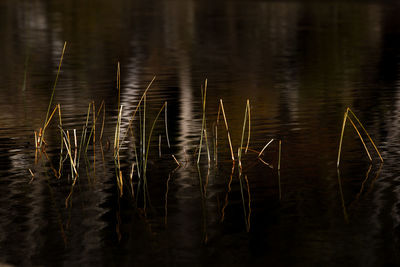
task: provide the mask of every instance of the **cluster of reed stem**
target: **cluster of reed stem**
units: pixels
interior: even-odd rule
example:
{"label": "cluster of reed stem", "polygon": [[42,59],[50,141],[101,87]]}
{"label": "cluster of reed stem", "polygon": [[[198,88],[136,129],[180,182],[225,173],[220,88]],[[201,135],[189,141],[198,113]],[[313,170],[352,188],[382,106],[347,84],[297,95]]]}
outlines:
{"label": "cluster of reed stem", "polygon": [[[147,178],[147,168],[153,132],[162,112],[164,112],[165,132],[168,148],[171,149],[168,131],[167,112],[167,102],[163,103],[152,123],[149,131],[147,131],[146,102],[148,92],[156,77],[151,80],[138,102],[134,111],[128,121],[128,126],[122,130],[123,114],[123,106],[121,102],[121,69],[119,61],[117,67],[118,113],[114,136],[113,151],[116,174],[116,180],[120,196],[124,195],[124,181],[120,155],[121,149],[127,143],[129,135],[134,151],[134,160],[131,164],[129,182],[131,194],[135,196],[133,177],[136,171],[138,182],[136,198],[139,194],[140,188],[143,188],[144,204],[146,206]],[[50,113],[55,93],[67,44],[65,41],[62,51],[55,80],[43,126],[39,131],[35,131],[35,139],[36,155],[43,152],[50,162],[45,151],[45,132],[58,110],[58,126],[60,130],[60,156],[58,170],[52,167],[56,177],[60,178],[63,172],[63,163],[68,160],[71,170],[72,183],[71,192],[65,201],[67,206],[79,176],[80,160],[84,156],[87,168],[90,164],[87,155],[89,145],[93,144],[93,169],[95,169],[96,143],[96,124],[101,112],[103,112],[103,118],[99,138],[101,146],[102,142],[105,120],[105,105],[104,100],[96,111],[95,102],[89,103],[86,119],[82,128],[80,139],[77,135],[77,129],[68,130],[63,128],[61,107],[58,103]],[[242,134],[236,160],[234,153],[230,131],[222,99],[219,102],[217,119],[214,125],[214,160],[217,165],[218,151],[218,132],[219,120],[222,115],[229,145],[233,167],[237,159],[239,166],[239,170],[242,171],[242,151],[254,151],[258,153],[258,158],[265,163],[261,158],[262,153],[274,139],[269,142],[260,152],[249,148],[251,128],[250,100],[246,101]],[[207,154],[208,165],[210,168],[211,157],[207,127],[206,110],[207,88],[207,79],[202,88],[202,124],[197,155],[197,165],[200,161],[204,144]],[[137,113],[139,113],[139,127],[133,126]],[[279,139],[279,151],[278,170],[280,167],[281,141]],[[171,152],[171,156],[179,168],[181,164]],[[159,135],[159,154],[161,158],[161,135]],[[139,139],[139,150],[136,145],[136,135]],[[247,141],[245,147],[243,147],[247,129]],[[139,133],[135,134],[135,128],[139,128]],[[30,170],[33,178],[34,173]]]}
{"label": "cluster of reed stem", "polygon": [[[73,190],[79,176],[80,160],[83,155],[87,169],[90,164],[87,155],[90,142],[93,146],[93,171],[95,171],[96,157],[96,124],[101,112],[104,112],[99,137],[102,152],[102,142],[105,120],[105,104],[103,100],[97,112],[94,101],[89,104],[85,122],[82,128],[80,139],[78,139],[76,129],[68,130],[63,128],[61,107],[58,103],[52,110],[54,97],[67,44],[65,41],[62,51],[43,127],[34,132],[35,136],[35,162],[43,154],[47,159],[55,175],[58,179],[62,176],[64,162],[69,161],[72,180],[71,190],[65,201],[66,207],[70,203]],[[134,159],[130,166],[129,181],[128,185],[132,196],[137,201],[140,191],[143,190],[143,199],[144,211],[146,208],[148,191],[147,178],[148,163],[153,133],[160,116],[164,111],[165,134],[168,149],[171,149],[168,131],[167,110],[168,104],[166,100],[159,110],[151,124],[149,132],[147,128],[146,104],[148,92],[156,77],[152,79],[144,91],[122,134],[123,108],[121,101],[121,69],[119,61],[117,67],[118,112],[114,136],[114,146],[113,153],[116,175],[116,181],[120,198],[124,191],[124,181],[120,155],[121,149],[128,141],[129,133],[134,152]],[[221,211],[221,223],[224,218],[234,170],[236,160],[238,164],[240,189],[246,226],[246,231],[250,230],[251,201],[250,186],[246,175],[242,175],[243,164],[242,166],[243,149],[245,154],[249,151],[257,153],[257,159],[272,169],[272,166],[261,158],[264,152],[274,141],[278,143],[278,156],[277,165],[279,184],[279,195],[281,199],[280,176],[282,145],[281,139],[272,139],[259,151],[250,148],[251,128],[251,107],[249,99],[246,100],[240,144],[237,150],[237,159],[235,156],[227,118],[222,98],[219,99],[217,118],[213,125],[214,163],[218,165],[218,128],[221,115],[223,119],[232,162],[232,171],[228,184],[228,190],[225,197],[225,203]],[[206,105],[208,80],[206,79],[201,89],[202,118],[199,144],[197,151],[197,164],[203,207],[205,203],[211,160],[211,156],[207,131]],[[372,162],[371,154],[359,129],[365,134],[382,162],[382,157],[376,145],[361,122],[348,106],[344,114],[337,159],[337,168],[340,164],[341,154],[345,127],[348,119],[356,132],[370,161]],[[45,133],[57,111],[60,131],[60,154],[58,170],[54,168],[46,152]],[[207,155],[208,171],[205,183],[203,183],[199,166],[204,145]],[[347,218],[341,186],[340,174],[338,169],[338,177],[344,212]],[[245,181],[248,200],[248,205],[245,204],[243,177]],[[368,178],[371,168],[370,166],[358,196],[362,193],[365,183]],[[138,180],[135,194],[133,177],[136,171]],[[159,156],[161,158],[161,143],[162,137],[160,133],[158,142]],[[138,127],[134,128],[135,117],[139,112],[139,120]],[[179,168],[181,164],[171,152],[171,156]],[[165,208],[167,215],[167,200],[169,176],[167,183],[166,201]],[[29,169],[32,178],[30,182],[34,179],[36,173]],[[139,139],[139,150],[136,145],[136,135]],[[135,128],[139,128],[139,133],[135,134]],[[247,129],[247,140],[244,146]],[[206,223],[206,214],[203,219]],[[205,242],[208,237],[205,233]],[[93,117],[90,124],[90,116]],[[26,79],[25,72],[24,83]]]}
{"label": "cluster of reed stem", "polygon": [[[143,190],[143,198],[144,208],[146,207],[147,197],[147,168],[153,133],[157,122],[159,119],[162,112],[164,112],[165,132],[168,148],[171,148],[168,131],[167,112],[168,103],[165,101],[159,110],[152,123],[149,132],[147,132],[147,121],[146,110],[147,94],[156,77],[151,80],[138,102],[135,109],[130,118],[124,134],[121,134],[122,112],[123,107],[120,103],[121,80],[120,67],[118,62],[117,73],[118,101],[119,109],[114,138],[114,158],[116,170],[117,184],[121,197],[123,193],[124,184],[123,173],[121,169],[120,158],[121,148],[127,141],[128,133],[130,135],[134,152],[134,160],[131,164],[131,169],[129,179],[130,190],[132,197],[136,196],[136,200],[142,188]],[[138,112],[139,114],[139,133],[135,135],[135,128],[133,123]],[[138,185],[136,188],[136,193],[135,195],[133,177],[135,170],[138,178]],[[159,137],[159,154],[161,157],[161,134]],[[180,167],[180,164],[174,155],[171,152],[171,156]],[[136,142],[136,136],[139,136],[139,149],[137,149]]]}
{"label": "cluster of reed stem", "polygon": [[[242,168],[242,151],[245,150],[245,155],[248,151],[252,151],[258,153],[258,159],[268,166],[272,166],[265,162],[261,157],[265,149],[269,146],[272,141],[277,140],[279,145],[278,166],[278,170],[280,170],[281,156],[281,139],[273,139],[263,148],[261,152],[253,149],[249,148],[250,143],[251,131],[251,108],[249,99],[247,99],[246,104],[242,129],[242,133],[240,141],[240,145],[237,150],[237,159],[235,157],[233,148],[232,141],[227,118],[222,98],[219,101],[217,117],[216,121],[213,125],[214,134],[214,138],[213,142],[214,146],[214,162],[217,166],[218,162],[218,128],[221,116],[223,119],[230,151],[231,157],[233,164],[237,161],[239,166],[240,171]],[[202,148],[204,140],[205,138],[206,148],[207,154],[208,166],[210,166],[211,157],[208,143],[207,132],[206,107],[207,83],[207,79],[206,79],[203,87],[201,87],[202,99],[202,125],[200,135],[200,140],[197,152],[197,164],[199,164],[201,156]],[[246,127],[247,129],[247,136],[246,147],[243,146],[246,133]]]}

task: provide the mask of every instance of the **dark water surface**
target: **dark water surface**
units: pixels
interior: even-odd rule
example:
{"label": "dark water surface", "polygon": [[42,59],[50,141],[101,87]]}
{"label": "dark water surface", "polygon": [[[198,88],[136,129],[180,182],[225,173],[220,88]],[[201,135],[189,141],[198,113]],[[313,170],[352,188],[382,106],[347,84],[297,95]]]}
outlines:
{"label": "dark water surface", "polygon": [[[0,5],[0,262],[18,266],[90,266],[188,266],[218,265],[223,266],[263,265],[278,266],[395,266],[400,264],[400,166],[397,162],[400,158],[400,5],[395,2],[379,1],[184,1],[99,0],[95,1],[20,1],[4,0]],[[97,110],[102,100],[106,103],[104,139],[99,141],[101,119],[97,122],[95,152],[91,144],[88,150],[90,165],[82,159],[78,178],[68,207],[65,202],[71,190],[71,172],[67,159],[62,178],[56,179],[45,156],[35,165],[34,131],[43,126],[64,40],[68,43],[54,101],[61,104],[63,128],[81,134],[89,102],[95,101]],[[147,175],[149,200],[144,211],[143,194],[139,192],[135,202],[130,193],[129,175],[134,156],[132,141],[124,144],[121,155],[125,194],[119,196],[112,151],[117,114],[116,66],[121,61],[122,133],[127,129],[128,121],[148,83],[157,74],[146,101],[147,136],[156,113],[164,101],[168,101],[168,121],[171,149],[167,148],[162,119],[156,127],[151,145]],[[237,162],[233,170],[225,131],[222,123],[218,132],[218,166],[213,159],[213,129],[220,97],[224,102],[235,154],[240,143],[246,99],[251,103],[251,133],[250,148],[259,151],[272,138],[282,139],[281,172],[277,171],[277,144],[273,143],[263,158],[273,169],[260,162],[252,151],[243,156],[243,172],[240,178]],[[385,163],[380,166],[378,156],[372,151],[373,162],[371,166],[356,133],[349,123],[345,131],[342,161],[338,172],[336,162],[341,127],[345,108],[350,106],[361,120],[381,151]],[[202,122],[201,85],[207,77],[207,130],[212,160],[209,168],[204,146],[200,166],[196,167],[194,153],[199,143]],[[55,119],[46,132],[47,154],[54,167],[58,167],[60,143],[59,131]],[[162,137],[162,158],[158,156],[158,135]],[[171,152],[183,165],[177,170]],[[135,190],[139,187],[136,171],[133,177]],[[35,174],[33,181],[29,169]]]}

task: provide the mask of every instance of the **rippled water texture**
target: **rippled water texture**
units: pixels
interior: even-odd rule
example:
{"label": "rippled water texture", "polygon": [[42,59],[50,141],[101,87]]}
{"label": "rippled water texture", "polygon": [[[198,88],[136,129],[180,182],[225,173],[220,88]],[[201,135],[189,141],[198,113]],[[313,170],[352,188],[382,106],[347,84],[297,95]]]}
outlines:
{"label": "rippled water texture", "polygon": [[[216,265],[221,266],[392,266],[399,265],[400,233],[399,153],[400,113],[400,5],[390,1],[178,1],[101,0],[95,1],[18,1],[4,0],[0,5],[0,262],[18,266],[74,266],[80,264],[84,266],[188,266]],[[61,178],[57,179],[52,169],[59,167],[60,137],[57,112],[45,133],[46,155],[35,155],[34,132],[43,127],[64,41],[68,41],[52,107],[59,103],[62,111],[62,128],[69,131],[72,144],[74,128],[80,140],[89,104],[94,101],[96,114],[105,100],[105,126],[102,140],[100,134],[103,115],[103,108],[96,121],[95,146],[90,142],[87,155],[80,158],[79,174],[75,186],[65,146],[63,154],[66,159]],[[146,97],[146,143],[154,118],[164,102],[168,102],[167,122],[171,149],[167,145],[162,112],[152,135],[147,171],[147,191],[140,190],[137,165],[133,175],[134,197],[129,183],[131,167],[135,160],[134,143],[141,158],[140,134],[126,139],[121,148],[120,163],[124,190],[121,198],[113,156],[114,137],[118,114],[117,61],[121,63],[121,133],[127,132],[129,120],[149,82],[157,76]],[[240,145],[246,100],[251,105],[251,129],[250,150],[243,154],[241,174],[237,162],[233,167],[224,123],[221,117],[218,129],[218,149],[216,165],[214,145],[219,99],[223,100],[235,158]],[[345,128],[341,164],[336,168],[337,153],[344,112],[348,106],[354,111],[378,146],[384,160],[383,166],[371,145],[367,142],[373,161],[371,165],[357,134],[349,122]],[[202,124],[202,86],[207,78],[206,127],[211,161],[209,165],[204,137],[200,165],[195,165]],[[261,157],[270,167],[258,160],[257,154],[271,138],[282,140],[281,170],[277,171],[278,159],[278,142],[273,142]],[[140,109],[133,123],[135,133],[143,132],[144,109]],[[177,168],[172,153],[182,166]],[[92,114],[87,129],[92,129]],[[161,158],[158,152],[161,137]]]}

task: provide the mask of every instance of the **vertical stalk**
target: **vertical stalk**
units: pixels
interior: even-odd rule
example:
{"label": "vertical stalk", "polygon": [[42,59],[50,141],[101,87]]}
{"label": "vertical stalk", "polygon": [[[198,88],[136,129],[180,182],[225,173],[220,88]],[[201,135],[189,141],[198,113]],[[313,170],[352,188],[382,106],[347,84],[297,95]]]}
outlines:
{"label": "vertical stalk", "polygon": [[342,127],[340,140],[339,145],[338,155],[337,162],[337,167],[339,167],[340,161],[341,152],[343,139],[344,131],[345,127],[348,114],[348,111],[346,111],[344,115],[344,117]]}
{"label": "vertical stalk", "polygon": [[227,133],[229,145],[230,146],[231,156],[233,162],[235,161],[234,156],[233,148],[232,145],[231,138],[228,125],[227,120],[225,113],[222,99],[220,99],[220,105],[222,112],[225,124],[225,126]]}
{"label": "vertical stalk", "polygon": [[60,149],[60,158],[59,163],[58,178],[62,177],[61,176],[62,169],[63,163],[63,144],[63,136],[62,123],[61,108],[59,103],[58,105],[59,120],[60,132],[60,142],[61,140]]}
{"label": "vertical stalk", "polygon": [[117,65],[117,81],[118,97],[118,104],[117,106],[119,110],[120,104],[120,62],[118,62]]}
{"label": "vertical stalk", "polygon": [[200,161],[202,147],[203,139],[203,133],[205,126],[205,119],[206,121],[205,115],[206,103],[207,85],[207,78],[205,81],[204,92],[202,89],[202,110],[203,114],[202,119],[202,125],[200,141],[198,154],[197,163],[198,165]]}
{"label": "vertical stalk", "polygon": [[[238,155],[239,167],[242,168],[241,161],[242,150],[244,137],[245,133],[246,123],[248,116],[249,100],[247,100],[247,102],[244,116],[244,120],[242,129],[242,133],[240,146],[238,150]],[[250,124],[249,125],[250,127]],[[250,131],[250,128],[249,129]],[[250,135],[250,132],[249,133]],[[248,144],[247,145],[248,147]],[[247,148],[246,149],[247,151]]]}
{"label": "vertical stalk", "polygon": [[281,164],[281,143],[282,143],[280,139],[279,142],[279,146],[278,161],[278,172],[280,170]]}
{"label": "vertical stalk", "polygon": [[[67,43],[68,42],[65,42],[63,47],[61,57],[59,63],[58,69],[53,87],[52,93],[50,98],[49,105],[47,110],[46,117],[44,122],[44,126],[48,120],[50,111],[52,104],[55,92],[56,87],[58,80],[61,67],[65,51]],[[39,147],[41,147],[44,137],[45,131],[45,127],[43,127],[42,137],[40,140]]]}
{"label": "vertical stalk", "polygon": [[170,143],[168,131],[168,127],[167,112],[167,100],[165,103],[165,126],[166,136],[168,147],[169,149],[170,147]]}

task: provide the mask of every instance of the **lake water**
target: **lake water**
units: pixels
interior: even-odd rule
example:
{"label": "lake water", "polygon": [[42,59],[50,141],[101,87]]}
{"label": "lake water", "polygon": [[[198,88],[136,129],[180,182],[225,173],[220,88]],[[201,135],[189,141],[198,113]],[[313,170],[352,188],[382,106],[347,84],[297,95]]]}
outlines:
{"label": "lake water", "polygon": [[[38,0],[34,1],[0,1],[0,263],[18,266],[188,266],[398,266],[400,262],[400,141],[400,5],[394,1],[233,1],[167,0],[61,1]],[[121,70],[122,134],[128,129],[128,122],[147,85],[156,77],[146,96],[146,143],[152,123],[164,101],[168,102],[167,122],[171,149],[167,144],[162,113],[151,138],[147,168],[147,190],[142,191],[136,165],[133,175],[134,197],[129,183],[131,167],[136,157],[131,136],[123,143],[120,156],[124,194],[120,196],[113,153],[114,137],[118,114],[117,65],[120,61]],[[100,137],[103,109],[96,120],[96,143],[89,145],[87,157],[81,156],[77,179],[73,177],[65,147],[63,154],[66,159],[61,177],[57,178],[51,168],[59,167],[60,137],[57,113],[45,133],[46,156],[35,152],[34,132],[43,126],[64,42],[67,44],[52,107],[59,103],[62,111],[62,127],[72,135],[75,128],[80,139],[89,104],[94,100],[96,113],[105,100],[105,123],[102,141]],[[353,110],[374,140],[384,160],[382,165],[370,142],[366,142],[373,160],[371,164],[356,133],[349,122],[345,129],[340,168],[336,166],[343,116],[348,106]],[[250,151],[243,153],[241,172],[237,162],[247,98],[251,108],[251,128]],[[214,148],[214,129],[220,98],[223,101],[236,161],[233,166],[223,120],[219,123],[217,163]],[[206,126],[211,162],[207,162],[207,149],[203,142],[200,164],[196,163],[202,125],[202,86],[207,78]],[[278,142],[273,142],[261,157],[270,167],[259,160],[256,153],[272,138],[282,140],[281,168],[278,172]],[[142,108],[133,122],[135,134],[142,130],[144,113]],[[140,154],[142,145],[138,135],[135,143]],[[182,164],[178,168],[171,154]]]}

